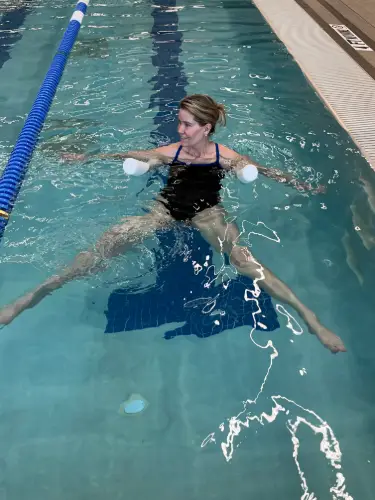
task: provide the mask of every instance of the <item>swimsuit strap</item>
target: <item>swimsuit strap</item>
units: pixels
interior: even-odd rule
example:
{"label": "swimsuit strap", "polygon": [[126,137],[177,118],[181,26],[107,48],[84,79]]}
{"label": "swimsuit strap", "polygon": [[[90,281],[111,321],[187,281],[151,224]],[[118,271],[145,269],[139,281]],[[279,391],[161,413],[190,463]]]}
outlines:
{"label": "swimsuit strap", "polygon": [[176,153],[172,162],[173,165],[175,163],[178,162],[178,157],[182,149],[182,145],[180,145]]}
{"label": "swimsuit strap", "polygon": [[220,165],[220,156],[219,147],[218,143],[215,143],[216,151],[216,162],[219,167]]}

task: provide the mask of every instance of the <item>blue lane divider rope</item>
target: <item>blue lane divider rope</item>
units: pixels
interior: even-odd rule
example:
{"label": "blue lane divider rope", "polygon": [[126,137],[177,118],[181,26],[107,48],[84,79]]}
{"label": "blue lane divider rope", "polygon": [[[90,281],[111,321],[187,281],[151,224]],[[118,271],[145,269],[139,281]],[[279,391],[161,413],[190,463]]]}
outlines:
{"label": "blue lane divider rope", "polygon": [[39,91],[35,101],[23,127],[0,180],[0,239],[2,237],[19,192],[40,133],[51,105],[64,70],[67,61],[79,31],[90,0],[81,0],[77,4],[61,42]]}

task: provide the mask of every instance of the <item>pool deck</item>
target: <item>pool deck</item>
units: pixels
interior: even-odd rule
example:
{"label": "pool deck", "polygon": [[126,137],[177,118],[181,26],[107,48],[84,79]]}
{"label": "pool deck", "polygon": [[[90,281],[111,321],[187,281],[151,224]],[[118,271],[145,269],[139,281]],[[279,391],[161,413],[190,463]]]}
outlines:
{"label": "pool deck", "polygon": [[252,0],[276,34],[285,45],[323,101],[342,126],[350,135],[371,167],[375,170],[375,0]]}
{"label": "pool deck", "polygon": [[[375,0],[295,0],[321,27],[324,30],[371,76],[375,79]],[[358,37],[372,50],[357,50],[334,30],[331,26],[332,25],[343,25],[350,29]]]}

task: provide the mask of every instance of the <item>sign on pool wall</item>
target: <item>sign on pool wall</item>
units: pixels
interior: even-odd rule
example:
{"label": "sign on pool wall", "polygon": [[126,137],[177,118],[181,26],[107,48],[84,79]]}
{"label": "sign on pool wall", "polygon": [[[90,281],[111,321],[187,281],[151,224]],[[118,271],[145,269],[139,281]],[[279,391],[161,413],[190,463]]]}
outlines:
{"label": "sign on pool wall", "polygon": [[361,51],[371,51],[374,50],[370,47],[362,40],[351,30],[346,26],[344,25],[330,24],[330,27],[336,31],[354,50]]}

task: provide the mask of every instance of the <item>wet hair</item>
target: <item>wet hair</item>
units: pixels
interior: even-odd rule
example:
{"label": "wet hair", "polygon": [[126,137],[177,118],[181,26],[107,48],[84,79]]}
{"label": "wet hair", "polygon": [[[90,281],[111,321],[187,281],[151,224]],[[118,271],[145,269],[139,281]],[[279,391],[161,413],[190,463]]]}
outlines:
{"label": "wet hair", "polygon": [[192,94],[194,95],[187,96],[180,101],[180,109],[185,110],[191,114],[199,125],[203,126],[207,124],[211,124],[209,135],[213,134],[215,131],[216,124],[222,125],[226,125],[226,114],[224,105],[218,103],[208,95],[202,94]]}

